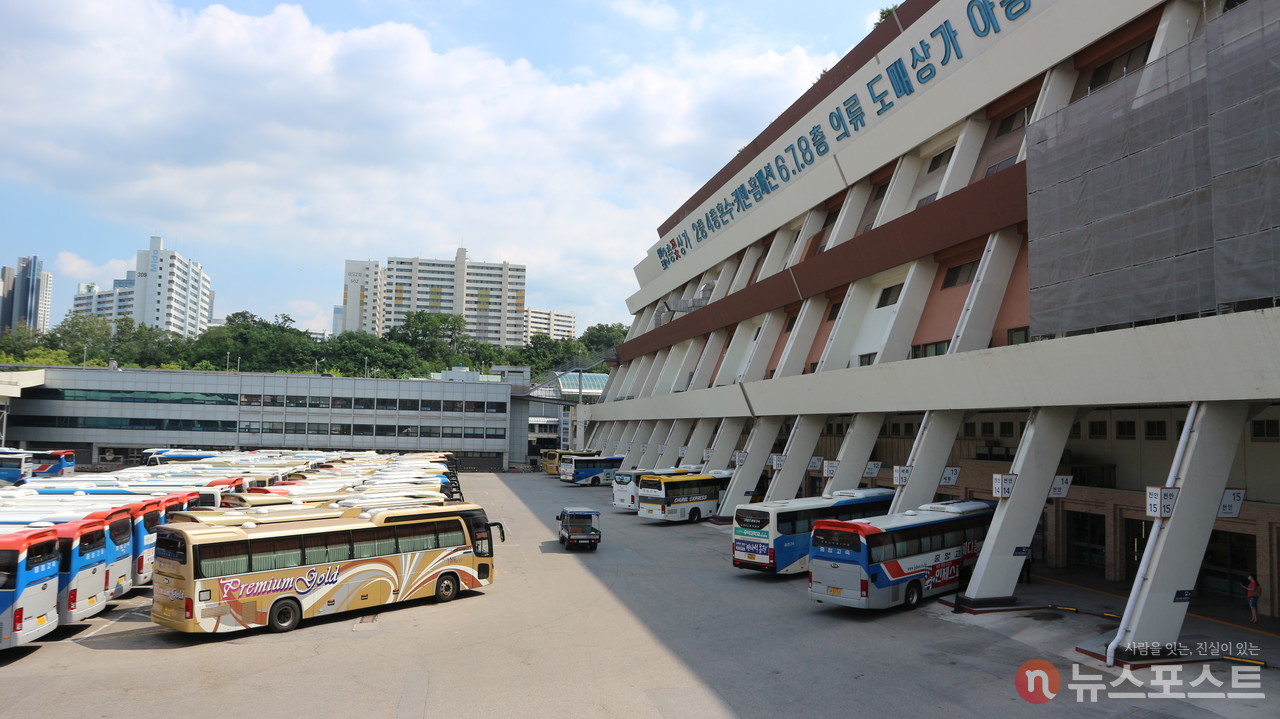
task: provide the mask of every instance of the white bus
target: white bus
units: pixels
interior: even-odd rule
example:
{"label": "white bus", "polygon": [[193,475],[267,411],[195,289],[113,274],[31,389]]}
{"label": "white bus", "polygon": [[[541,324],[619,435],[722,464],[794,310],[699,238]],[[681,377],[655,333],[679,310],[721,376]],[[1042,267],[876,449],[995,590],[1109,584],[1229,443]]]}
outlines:
{"label": "white bus", "polygon": [[809,564],[810,534],[815,522],[822,519],[849,520],[880,516],[888,512],[895,491],[884,488],[835,491],[828,495],[762,502],[739,506],[735,512],[732,542],[733,567],[782,574],[806,572]]}
{"label": "white bus", "polygon": [[655,475],[646,475],[640,478],[638,506],[638,516],[657,520],[699,522],[702,518],[713,516],[732,477],[732,472],[721,472],[713,474],[696,474],[663,476]]}
{"label": "white bus", "polygon": [[820,520],[815,523],[810,550],[808,595],[812,600],[859,608],[886,608],[900,604],[912,609],[925,597],[957,589],[976,561],[994,511],[995,502],[974,500],[950,500],[923,505],[919,509],[851,522]]}
{"label": "white bus", "polygon": [[636,469],[615,471],[613,478],[613,498],[612,505],[615,507],[634,511],[638,509],[638,487],[640,478],[645,475],[666,476],[692,474],[695,470],[682,468],[668,468],[657,470],[650,470]]}
{"label": "white bus", "polygon": [[598,486],[602,483],[610,484],[615,473],[621,466],[625,456],[576,456],[572,455],[564,458],[560,466],[560,477],[561,481],[577,484],[589,484],[593,486]]}

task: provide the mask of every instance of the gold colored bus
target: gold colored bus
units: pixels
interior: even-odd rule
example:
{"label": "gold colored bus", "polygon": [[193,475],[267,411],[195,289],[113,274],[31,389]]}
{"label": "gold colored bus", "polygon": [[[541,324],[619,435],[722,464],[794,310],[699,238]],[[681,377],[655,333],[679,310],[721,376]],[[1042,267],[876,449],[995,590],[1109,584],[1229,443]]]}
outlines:
{"label": "gold colored bus", "polygon": [[546,449],[541,451],[541,466],[544,472],[559,477],[560,473],[560,465],[564,458],[568,456],[599,456],[601,451],[595,450],[584,450],[578,451],[554,449]]}
{"label": "gold colored bus", "polygon": [[447,603],[461,591],[491,585],[495,576],[492,528],[506,541],[502,523],[489,522],[482,506],[464,503],[425,506],[364,508],[355,516],[259,524],[249,521],[239,526],[220,526],[197,522],[181,522],[159,526],[151,619],[160,625],[180,631],[198,633],[228,632],[264,626],[281,633],[295,628],[302,619],[429,597]]}

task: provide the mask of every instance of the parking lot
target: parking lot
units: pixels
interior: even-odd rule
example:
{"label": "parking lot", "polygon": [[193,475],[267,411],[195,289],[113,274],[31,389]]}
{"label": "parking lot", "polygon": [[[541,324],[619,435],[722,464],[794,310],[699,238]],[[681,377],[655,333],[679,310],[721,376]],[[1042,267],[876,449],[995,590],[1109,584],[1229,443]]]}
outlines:
{"label": "parking lot", "polygon": [[[936,601],[916,611],[865,612],[825,607],[808,601],[804,577],[770,577],[734,569],[728,558],[730,527],[648,522],[610,508],[611,489],[567,485],[543,474],[464,474],[466,497],[485,506],[491,519],[506,523],[507,542],[498,546],[495,584],[445,605],[428,602],[310,621],[287,635],[256,631],[207,637],[180,635],[149,623],[149,590],[137,590],[99,618],[59,630],[44,640],[0,655],[0,717],[169,715],[221,718],[239,712],[253,716],[528,717],[597,716],[635,717],[916,716],[1182,716],[1275,717],[1266,699],[1078,699],[1067,688],[1074,663],[1096,674],[1098,666],[1073,651],[1078,642],[1114,628],[1113,621],[1095,616],[1028,611],[993,617],[958,616]],[[597,552],[565,551],[556,540],[554,516],[562,505],[602,509],[603,542]],[[1064,677],[1058,698],[1035,707],[1019,698],[1012,681],[1019,666],[1031,659],[1047,659]],[[1276,696],[1276,671],[1263,669],[1261,693]],[[1230,667],[1214,666],[1218,680],[1230,678]]]}

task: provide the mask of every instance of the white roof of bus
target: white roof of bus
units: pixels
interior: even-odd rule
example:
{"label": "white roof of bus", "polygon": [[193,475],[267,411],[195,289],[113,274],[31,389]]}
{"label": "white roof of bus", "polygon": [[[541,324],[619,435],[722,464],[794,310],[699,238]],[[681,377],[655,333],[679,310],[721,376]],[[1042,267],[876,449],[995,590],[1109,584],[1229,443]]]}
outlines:
{"label": "white roof of bus", "polygon": [[844,499],[877,498],[891,499],[895,491],[885,488],[870,488],[866,489],[836,491],[825,497],[804,497],[792,499],[774,500],[763,502],[739,505],[737,511],[748,510],[776,511],[783,510],[793,511],[831,506],[838,500]]}
{"label": "white roof of bus", "polygon": [[952,519],[965,515],[988,511],[992,509],[990,504],[976,500],[950,500],[923,505],[917,510],[909,510],[905,512],[858,520],[854,520],[851,524],[861,524],[884,530],[894,529]]}

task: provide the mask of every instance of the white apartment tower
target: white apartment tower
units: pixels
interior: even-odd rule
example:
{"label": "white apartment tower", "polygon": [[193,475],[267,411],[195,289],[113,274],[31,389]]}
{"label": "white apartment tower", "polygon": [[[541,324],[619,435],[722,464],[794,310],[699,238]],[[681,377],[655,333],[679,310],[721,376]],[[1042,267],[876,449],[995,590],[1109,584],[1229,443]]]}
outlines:
{"label": "white apartment tower", "polygon": [[475,262],[468,259],[466,248],[460,248],[452,261],[411,257],[389,257],[383,269],[375,262],[347,261],[343,304],[335,307],[334,331],[363,331],[379,334],[401,325],[409,312],[420,311],[462,315],[466,322],[466,333],[477,340],[501,346],[523,346],[525,337],[525,266],[502,262]]}
{"label": "white apartment tower", "polygon": [[105,290],[92,283],[79,285],[73,306],[73,313],[100,315],[112,320],[127,316],[132,318],[137,324],[151,326],[192,338],[196,337],[208,328],[212,315],[214,295],[209,277],[204,273],[201,264],[189,260],[173,250],[165,250],[162,237],[151,236],[149,249],[137,251],[135,269],[126,272],[126,278],[114,280],[112,289]]}
{"label": "white apartment tower", "polygon": [[530,308],[526,310],[524,342],[527,345],[535,334],[546,334],[553,340],[572,339],[577,338],[576,325],[576,315],[572,313]]}

